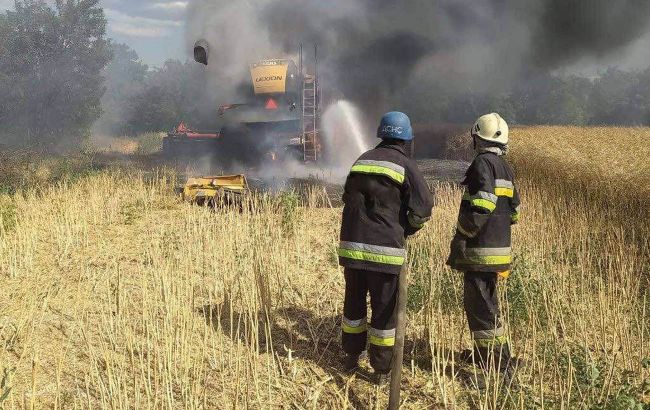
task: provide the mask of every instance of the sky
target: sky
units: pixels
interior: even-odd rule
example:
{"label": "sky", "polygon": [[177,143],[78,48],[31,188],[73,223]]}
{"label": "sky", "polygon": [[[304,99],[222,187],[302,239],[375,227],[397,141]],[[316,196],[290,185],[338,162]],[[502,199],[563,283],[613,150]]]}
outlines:
{"label": "sky", "polygon": [[[100,0],[100,4],[104,9],[108,22],[107,32],[108,36],[118,42],[125,43],[134,49],[145,63],[159,67],[166,59],[173,58],[184,60],[190,57],[189,51],[185,49],[184,37],[185,33],[185,12],[188,4],[188,0]],[[14,8],[14,0],[0,0],[0,11]]]}

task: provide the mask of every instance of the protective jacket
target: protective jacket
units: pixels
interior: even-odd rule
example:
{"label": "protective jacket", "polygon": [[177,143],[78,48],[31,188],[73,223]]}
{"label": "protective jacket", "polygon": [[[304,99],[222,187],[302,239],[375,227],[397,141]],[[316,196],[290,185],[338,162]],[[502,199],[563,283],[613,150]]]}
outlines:
{"label": "protective jacket", "polygon": [[514,173],[507,162],[493,151],[485,150],[477,155],[467,171],[463,183],[465,191],[461,202],[456,235],[452,244],[451,254],[447,262],[452,268],[463,271],[499,272],[509,270],[511,262],[511,225],[519,221],[519,211],[520,199],[514,184]]}
{"label": "protective jacket", "polygon": [[406,155],[404,146],[391,140],[384,140],[375,148],[361,155],[352,167],[346,181],[343,197],[344,205],[340,238],[341,242],[338,251],[340,265],[345,267],[394,274],[398,274],[406,258],[405,238],[421,229],[426,221],[430,219],[433,202],[433,197],[414,161]]}

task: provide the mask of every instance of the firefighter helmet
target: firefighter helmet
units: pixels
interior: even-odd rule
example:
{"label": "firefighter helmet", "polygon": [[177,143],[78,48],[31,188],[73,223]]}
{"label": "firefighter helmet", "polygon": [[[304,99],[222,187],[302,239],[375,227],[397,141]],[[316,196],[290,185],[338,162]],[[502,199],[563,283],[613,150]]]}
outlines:
{"label": "firefighter helmet", "polygon": [[491,113],[479,117],[471,130],[471,135],[479,138],[485,141],[492,142],[504,145],[508,144],[509,138],[509,129],[507,124],[503,118],[497,113]]}
{"label": "firefighter helmet", "polygon": [[413,136],[411,124],[409,117],[405,114],[401,112],[394,111],[386,113],[382,118],[377,133],[377,137],[383,139],[397,139],[407,141],[413,140]]}

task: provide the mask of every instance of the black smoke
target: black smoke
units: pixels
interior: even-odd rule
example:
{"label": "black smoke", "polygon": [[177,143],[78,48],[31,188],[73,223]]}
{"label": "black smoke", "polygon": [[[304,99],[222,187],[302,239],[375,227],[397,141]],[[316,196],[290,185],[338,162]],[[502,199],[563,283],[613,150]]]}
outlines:
{"label": "black smoke", "polygon": [[650,23],[650,1],[644,0],[547,0],[534,20],[532,36],[533,51],[531,61],[543,67],[555,68],[578,58],[588,56],[603,56],[626,45],[646,32]]}
{"label": "black smoke", "polygon": [[650,30],[650,2],[646,0],[399,0],[256,0],[243,2],[224,0],[194,0],[190,7],[188,21],[188,45],[203,36],[218,48],[215,54],[221,56],[220,69],[226,71],[235,66],[241,67],[261,58],[296,55],[300,42],[306,45],[306,60],[311,61],[311,44],[318,44],[322,79],[330,91],[352,100],[373,116],[386,109],[426,106],[419,115],[433,118],[454,116],[440,111],[458,105],[488,106],[517,87],[542,81],[551,73],[585,60],[596,65],[600,59],[619,53]]}

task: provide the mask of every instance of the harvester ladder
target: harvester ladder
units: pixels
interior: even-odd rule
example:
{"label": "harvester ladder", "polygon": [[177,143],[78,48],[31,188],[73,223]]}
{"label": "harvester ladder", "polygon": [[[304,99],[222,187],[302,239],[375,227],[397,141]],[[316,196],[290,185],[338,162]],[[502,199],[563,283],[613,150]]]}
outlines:
{"label": "harvester ladder", "polygon": [[304,158],[305,162],[317,161],[319,156],[320,147],[319,143],[318,122],[319,109],[318,105],[318,86],[316,77],[311,75],[305,75],[303,80],[302,103],[302,139]]}

